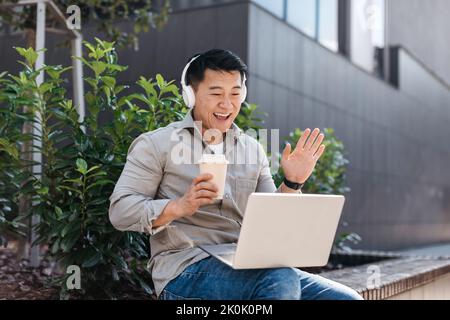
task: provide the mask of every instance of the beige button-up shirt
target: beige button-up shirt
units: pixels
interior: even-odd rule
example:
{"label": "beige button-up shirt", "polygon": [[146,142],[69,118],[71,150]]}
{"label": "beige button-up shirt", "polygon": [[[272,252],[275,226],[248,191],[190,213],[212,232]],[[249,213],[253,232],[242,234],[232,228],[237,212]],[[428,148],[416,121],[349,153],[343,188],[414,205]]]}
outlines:
{"label": "beige button-up shirt", "polygon": [[183,121],[176,122],[157,130],[140,135],[130,146],[125,166],[110,198],[109,218],[115,228],[124,231],[144,232],[150,234],[151,257],[148,264],[158,297],[169,281],[177,277],[186,267],[207,257],[206,253],[197,247],[202,244],[224,244],[237,242],[248,197],[253,192],[276,192],[277,189],[272,178],[267,157],[263,148],[255,139],[244,133],[235,125],[227,133],[225,143],[226,157],[229,162],[223,200],[217,200],[212,204],[201,207],[196,214],[173,221],[168,225],[153,229],[152,222],[157,219],[171,199],[175,199],[183,196],[195,177],[199,175],[198,160],[202,153],[211,153],[211,149],[203,143],[199,128],[189,112]]}

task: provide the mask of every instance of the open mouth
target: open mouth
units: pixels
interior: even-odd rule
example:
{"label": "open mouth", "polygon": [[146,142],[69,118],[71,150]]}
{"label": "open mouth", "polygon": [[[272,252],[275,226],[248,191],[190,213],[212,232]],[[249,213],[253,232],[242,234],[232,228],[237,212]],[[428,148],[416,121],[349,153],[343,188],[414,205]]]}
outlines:
{"label": "open mouth", "polygon": [[227,114],[221,113],[214,113],[215,118],[221,121],[224,121],[229,119],[231,115],[231,113],[225,113]]}

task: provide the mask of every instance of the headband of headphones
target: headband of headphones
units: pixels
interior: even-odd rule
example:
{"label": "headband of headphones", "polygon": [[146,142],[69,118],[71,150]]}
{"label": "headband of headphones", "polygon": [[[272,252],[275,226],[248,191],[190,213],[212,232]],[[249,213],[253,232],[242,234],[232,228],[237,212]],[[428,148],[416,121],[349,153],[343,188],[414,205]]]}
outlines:
{"label": "headband of headphones", "polygon": [[183,70],[181,79],[181,83],[183,87],[185,87],[187,86],[186,79],[186,74],[189,68],[193,61],[195,61],[201,55],[196,55],[198,56],[193,57],[188,63]]}
{"label": "headband of headphones", "polygon": [[[182,93],[183,99],[185,103],[188,108],[193,108],[195,105],[195,94],[193,89],[191,85],[187,85],[186,79],[186,75],[189,68],[193,61],[194,61],[199,57],[202,55],[198,55],[196,56],[190,60],[183,70],[181,79]],[[243,74],[242,91],[242,95],[241,104],[245,101],[247,93],[246,80],[246,75],[244,71]]]}

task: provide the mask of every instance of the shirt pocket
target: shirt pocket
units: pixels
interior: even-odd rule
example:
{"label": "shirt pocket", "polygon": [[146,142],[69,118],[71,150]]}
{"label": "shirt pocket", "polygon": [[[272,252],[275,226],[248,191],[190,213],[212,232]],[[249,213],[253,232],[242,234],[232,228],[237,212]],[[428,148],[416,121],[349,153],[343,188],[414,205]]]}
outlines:
{"label": "shirt pocket", "polygon": [[242,214],[245,214],[245,211],[248,200],[248,198],[250,194],[256,191],[257,183],[257,179],[240,178],[236,178],[235,183],[235,187],[236,193],[235,197],[237,204],[239,208],[242,212]]}

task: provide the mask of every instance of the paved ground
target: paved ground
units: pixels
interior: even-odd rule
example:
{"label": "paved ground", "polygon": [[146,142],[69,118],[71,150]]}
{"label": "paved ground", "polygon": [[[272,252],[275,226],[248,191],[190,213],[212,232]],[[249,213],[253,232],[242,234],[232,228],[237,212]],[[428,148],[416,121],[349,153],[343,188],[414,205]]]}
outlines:
{"label": "paved ground", "polygon": [[47,267],[44,266],[40,268],[30,268],[26,259],[18,261],[13,249],[0,247],[0,300],[8,299],[21,300],[26,300],[59,299],[59,292],[57,289],[46,286],[46,281],[50,279],[51,269],[46,262]]}
{"label": "paved ground", "polygon": [[[48,283],[56,275],[55,268],[55,263],[42,260],[40,268],[33,268],[29,267],[29,261],[25,259],[19,260],[16,254],[16,242],[10,241],[7,248],[0,247],[0,300],[55,300],[60,298],[60,287],[56,286],[49,286]],[[119,292],[114,292],[120,299],[127,300],[148,300],[154,298],[147,295],[142,289],[130,285],[126,282],[121,288]],[[86,296],[82,296],[75,291],[70,299],[87,299],[91,298],[104,299],[108,299],[103,295],[99,293],[93,293],[96,295]]]}

